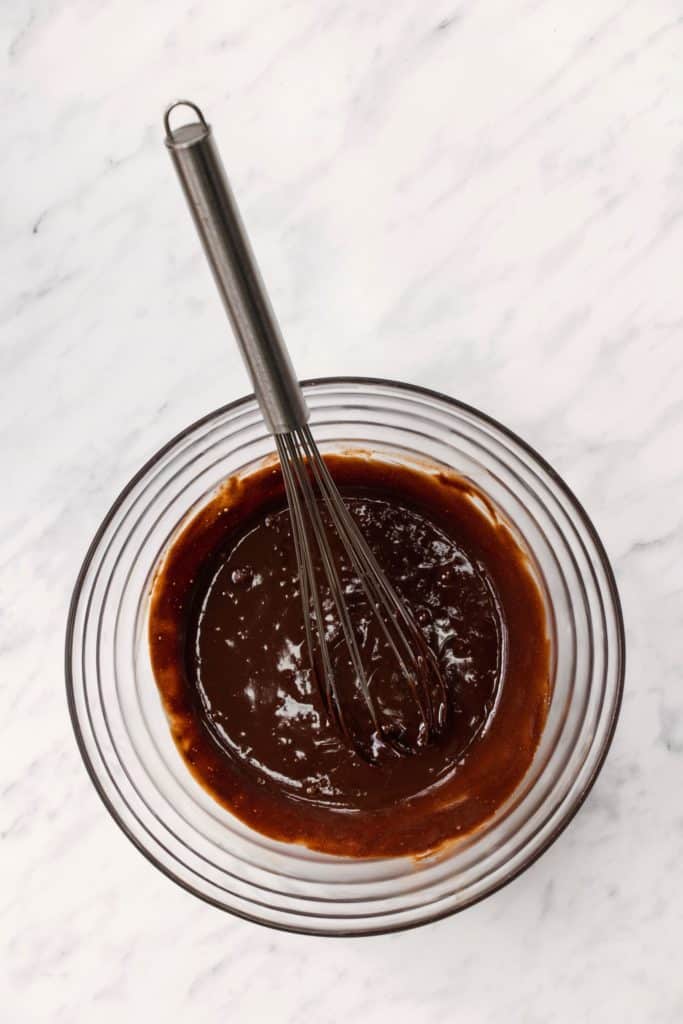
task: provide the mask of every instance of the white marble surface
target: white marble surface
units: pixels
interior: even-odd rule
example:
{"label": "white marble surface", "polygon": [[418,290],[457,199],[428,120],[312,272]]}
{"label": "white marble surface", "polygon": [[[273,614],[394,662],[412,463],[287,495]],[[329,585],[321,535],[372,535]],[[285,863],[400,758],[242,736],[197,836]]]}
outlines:
{"label": "white marble surface", "polygon": [[[683,692],[682,688],[683,308],[683,9],[680,0],[429,0],[291,0],[127,2],[17,0],[3,5],[2,300],[0,433],[3,473],[1,552],[2,838],[1,842],[0,1015],[9,1022],[207,1021],[496,1023],[679,1022],[683,1019]],[[84,773],[68,723],[62,675],[63,629],[71,587],[89,539],[112,499],[143,459],[186,423],[248,389],[161,143],[160,111],[168,100],[184,92],[206,105],[301,375],[351,372],[408,379],[451,392],[499,417],[529,440],[563,473],[591,513],[614,562],[628,623],[629,663],[622,719],[609,760],[583,811],[556,845],[525,875],[494,898],[450,920],[405,935],[341,941],[282,935],[225,916],[180,891],[145,862],[110,820]]]}

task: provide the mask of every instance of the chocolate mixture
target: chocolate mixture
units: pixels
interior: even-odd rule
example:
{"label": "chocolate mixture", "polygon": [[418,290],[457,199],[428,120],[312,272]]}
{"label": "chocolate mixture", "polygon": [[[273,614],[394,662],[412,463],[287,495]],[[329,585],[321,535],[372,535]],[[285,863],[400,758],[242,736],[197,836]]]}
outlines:
{"label": "chocolate mixture", "polygon": [[[483,824],[519,784],[531,761],[544,723],[549,693],[549,646],[542,598],[523,551],[488,501],[467,482],[453,474],[428,472],[353,453],[325,459],[350,509],[391,583],[411,608],[437,660],[449,694],[449,715],[443,734],[431,744],[403,757],[381,742],[353,712],[358,704],[334,607],[322,587],[328,639],[339,675],[341,699],[366,746],[360,751],[341,735],[326,711],[308,660],[291,529],[278,464],[230,481],[174,542],[153,587],[149,630],[152,665],[178,748],[195,777],[217,800],[252,827],[272,837],[332,853],[357,856],[420,855]],[[351,572],[340,555],[342,577],[376,701],[397,735],[410,733],[418,709]]]}

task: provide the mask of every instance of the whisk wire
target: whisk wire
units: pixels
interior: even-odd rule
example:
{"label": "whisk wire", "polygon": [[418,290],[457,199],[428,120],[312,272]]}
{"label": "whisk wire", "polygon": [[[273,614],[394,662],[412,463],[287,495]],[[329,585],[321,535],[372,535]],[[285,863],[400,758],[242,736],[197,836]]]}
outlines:
{"label": "whisk wire", "polygon": [[[416,673],[410,670],[397,646],[394,635],[387,624],[387,614],[403,613],[403,608],[399,598],[387,580],[383,578],[373,554],[340,496],[322,457],[310,434],[310,429],[306,427],[301,431],[304,438],[304,448],[316,482],[325,501],[335,528],[344,545],[346,553],[388,645],[395,657],[401,672],[411,689],[422,719],[423,726],[427,731],[433,725],[417,691]],[[395,632],[403,642],[409,658],[413,653],[407,638],[398,628]],[[410,626],[409,620],[405,615],[405,625]],[[383,610],[382,599],[386,603]]]}
{"label": "whisk wire", "polygon": [[[311,585],[307,566],[312,565],[312,554],[298,490],[291,467],[292,456],[288,451],[288,435],[276,435],[275,439],[281,466],[292,522],[292,531],[298,572],[302,606],[304,613],[304,624],[306,643],[312,670],[319,681],[322,674],[315,669],[314,645],[310,614],[312,608],[316,623],[322,621],[322,611],[318,589]],[[323,664],[321,695],[327,712],[334,715],[341,729],[345,727],[334,699],[331,683],[332,671],[327,645],[323,642],[320,646],[320,654]]]}
{"label": "whisk wire", "polygon": [[[379,727],[375,704],[369,689],[368,680],[359,649],[348,607],[344,599],[342,582],[322,519],[302,454],[301,439],[298,435],[293,435],[297,456],[294,462],[294,469],[304,493],[304,497],[332,599],[337,612],[349,653],[352,666],[375,728]],[[337,705],[343,717],[340,699],[335,686],[335,677],[333,672],[332,689],[336,696]],[[322,640],[326,642],[324,621],[320,620],[319,630]],[[312,564],[310,570],[314,581],[314,572]]]}
{"label": "whisk wire", "polygon": [[[357,580],[389,650],[393,653],[400,676],[406,681],[419,715],[418,746],[437,735],[443,723],[446,701],[445,687],[433,654],[416,622],[408,612],[392,584],[386,579],[359,527],[340,494],[308,426],[304,425],[298,430],[277,435],[276,439],[291,516],[309,660],[327,711],[333,715],[344,735],[356,743],[355,729],[350,728],[337,681],[338,669],[332,661],[322,599],[315,566],[319,565],[340,626],[352,670],[376,734],[386,745],[399,753],[405,752],[400,736],[396,735],[396,723],[381,718],[374,698],[345,593],[339,563],[335,556],[322,515],[324,508],[336,533],[348,565]],[[430,685],[439,691],[434,710],[435,694]]]}
{"label": "whisk wire", "polygon": [[375,729],[379,730],[379,722],[348,609],[343,597],[342,584],[304,460],[299,438],[294,434],[280,436],[288,464],[284,487],[292,489],[287,499],[296,510],[296,522],[293,518],[293,533],[300,531],[301,535],[298,544],[298,564],[300,580],[307,580],[301,591],[310,661],[315,673],[315,649],[310,622],[311,604],[316,627],[316,634],[322,662],[322,677],[323,698],[334,715],[344,735],[353,739],[335,683],[335,672],[331,660],[322,605],[315,575],[313,551],[306,524],[310,524],[331,598],[335,607],[353,669]]}

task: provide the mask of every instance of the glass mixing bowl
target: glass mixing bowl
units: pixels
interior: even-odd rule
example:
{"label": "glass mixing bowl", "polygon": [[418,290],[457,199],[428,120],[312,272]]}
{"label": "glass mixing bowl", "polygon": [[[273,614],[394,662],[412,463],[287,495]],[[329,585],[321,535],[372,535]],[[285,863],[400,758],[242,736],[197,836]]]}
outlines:
{"label": "glass mixing bowl", "polygon": [[66,671],[68,702],[78,745],[91,778],[108,810],[138,849],[172,880],[210,903],[248,919],[279,928],[322,935],[355,935],[385,932],[418,925],[458,911],[498,889],[534,861],[560,833],[584,800],[604,760],[615,726],[623,685],[624,659],[623,623],[614,579],[602,545],[583,509],[556,473],[520,439],[488,417],[452,399],[424,389],[381,380],[334,377],[304,383],[313,430],[322,450],[364,448],[395,458],[448,466],[470,479],[493,499],[533,557],[545,597],[552,642],[552,694],[546,725],[531,767],[516,792],[480,830],[424,858],[350,859],[321,854],[299,845],[282,844],[251,830],[213,800],[191,776],[174,745],[151,670],[147,641],[148,602],[155,569],[180,525],[203,505],[226,477],[249,468],[274,451],[253,397],[247,397],[209,414],[174,438],[142,468],[116,501],[91,544],[76,584],[67,626]]}

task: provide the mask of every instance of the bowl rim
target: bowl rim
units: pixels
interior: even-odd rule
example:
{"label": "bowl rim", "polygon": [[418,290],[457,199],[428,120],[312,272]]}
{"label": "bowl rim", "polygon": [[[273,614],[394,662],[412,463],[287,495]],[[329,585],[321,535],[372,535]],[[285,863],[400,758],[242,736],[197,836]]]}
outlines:
{"label": "bowl rim", "polygon": [[71,656],[77,610],[84,582],[101,540],[119,509],[130,493],[161,458],[203,424],[256,401],[254,393],[242,396],[198,418],[178,432],[150,456],[124,486],[106,512],[88,547],[74,584],[67,616],[65,636],[65,680],[68,711],[76,742],[87,773],[103,804],[117,825],[149,863],[189,894],[226,913],[277,931],[331,938],[346,938],[382,935],[411,930],[457,914],[502,890],[535,863],[554,843],[574,819],[594,785],[611,747],[623,700],[626,660],[626,645],[623,612],[614,573],[603,543],[583,505],[557,471],[533,446],[492,416],[460,400],[431,388],[386,378],[341,375],[309,378],[300,381],[302,388],[341,385],[379,386],[437,400],[494,428],[516,444],[539,465],[568,500],[591,539],[605,577],[615,616],[616,636],[616,691],[609,723],[590,775],[572,805],[536,849],[528,853],[515,869],[484,892],[471,897],[458,906],[436,911],[416,921],[394,923],[380,929],[353,928],[336,932],[296,926],[266,920],[226,905],[192,886],[159,861],[134,834],[119,814],[100,781],[87,749],[76,708]]}

